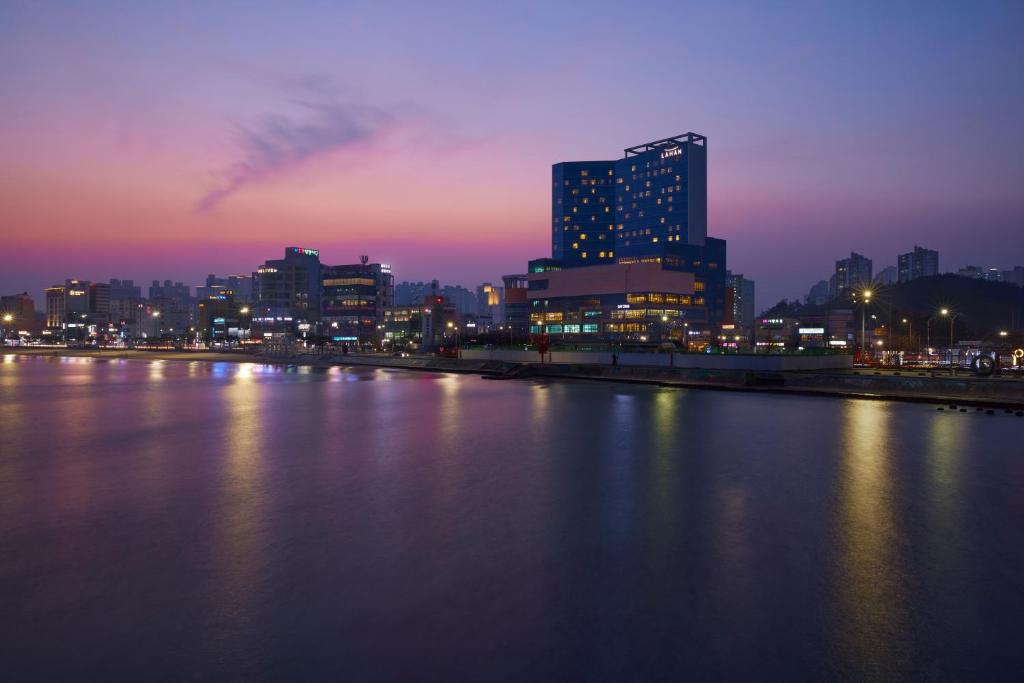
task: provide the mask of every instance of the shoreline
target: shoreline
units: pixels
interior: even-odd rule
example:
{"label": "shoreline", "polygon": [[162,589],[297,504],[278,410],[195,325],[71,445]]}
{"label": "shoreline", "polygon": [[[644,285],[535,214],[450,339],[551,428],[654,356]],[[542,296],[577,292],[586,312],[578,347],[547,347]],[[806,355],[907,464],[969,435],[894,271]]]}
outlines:
{"label": "shoreline", "polygon": [[[874,377],[869,375],[797,372],[770,373],[767,377],[752,373],[718,371],[714,372],[643,367],[543,365],[447,358],[362,356],[310,358],[276,358],[232,352],[119,349],[106,350],[21,347],[3,347],[3,355],[86,358],[118,360],[256,363],[267,365],[321,367],[367,367],[403,370],[478,375],[492,379],[575,380],[637,384],[680,389],[711,390],[814,397],[909,402],[961,408],[968,408],[1024,412],[1024,381],[1011,379],[938,378],[922,379],[907,377]],[[992,395],[970,394],[979,388],[997,392]]]}

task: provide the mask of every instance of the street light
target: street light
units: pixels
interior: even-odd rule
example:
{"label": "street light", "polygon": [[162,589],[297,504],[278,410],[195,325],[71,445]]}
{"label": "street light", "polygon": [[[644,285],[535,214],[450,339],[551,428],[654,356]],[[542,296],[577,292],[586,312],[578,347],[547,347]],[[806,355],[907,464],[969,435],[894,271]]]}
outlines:
{"label": "street light", "polygon": [[248,314],[250,309],[247,307],[242,307],[239,311],[239,313],[243,315]]}
{"label": "street light", "polygon": [[[861,343],[862,354],[866,354],[866,306],[870,301],[872,294],[872,290],[864,290],[862,293],[862,330]],[[862,358],[862,362],[866,363],[866,359]]]}
{"label": "street light", "polygon": [[902,321],[903,324],[907,325],[908,339],[908,347],[912,346],[913,340],[913,333],[912,326],[908,318],[903,318]]}
{"label": "street light", "polygon": [[940,310],[941,315],[950,317],[950,334],[949,338],[950,352],[950,364],[951,372],[955,373],[955,367],[953,363],[953,352],[954,330],[954,323],[956,318],[963,314],[960,312],[950,315],[950,309],[944,308]]}
{"label": "street light", "polygon": [[456,338],[456,357],[459,358],[461,357],[461,348],[460,331],[459,327],[452,322],[453,321],[448,321],[446,326],[450,329],[454,329]]}

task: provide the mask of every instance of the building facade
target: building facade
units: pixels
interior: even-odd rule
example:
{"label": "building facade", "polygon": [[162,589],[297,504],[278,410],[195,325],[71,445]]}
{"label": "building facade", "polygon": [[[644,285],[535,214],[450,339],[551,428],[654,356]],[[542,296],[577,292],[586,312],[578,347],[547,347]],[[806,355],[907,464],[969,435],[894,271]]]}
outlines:
{"label": "building facade", "polygon": [[253,285],[254,304],[252,321],[254,333],[269,335],[275,332],[295,332],[299,324],[310,325],[318,321],[320,315],[321,267],[318,250],[301,247],[287,247],[283,258],[266,261],[255,273]]}
{"label": "building facade", "polygon": [[[562,297],[566,316],[576,315],[570,310],[585,303],[585,291],[565,284],[575,280],[603,288],[592,297],[590,306],[626,305],[631,294],[670,294],[691,324],[710,326],[726,321],[726,243],[722,240],[707,237],[707,138],[692,132],[624,149],[620,160],[561,162],[552,166],[552,258],[532,260],[528,266],[531,330],[547,329],[548,315],[535,310],[540,300]],[[649,264],[661,270],[690,274],[692,278],[666,278],[685,289],[676,292],[636,290],[617,274],[630,272],[629,268],[603,271],[601,279],[582,274],[585,269],[614,266],[645,266],[639,270],[647,273]],[[625,315],[617,312],[614,321],[565,321],[571,335],[577,324],[591,332],[597,325],[601,335],[655,337],[663,333],[661,315],[652,324],[617,321]],[[571,297],[540,296],[543,274],[568,273],[552,277],[562,291],[575,291]],[[607,291],[603,277],[620,283],[618,293]],[[675,308],[667,307],[663,317],[672,318]],[[506,310],[510,311],[509,292],[506,288]],[[591,318],[598,316],[594,309],[589,311]],[[632,312],[638,321],[645,317]]]}
{"label": "building facade", "polygon": [[831,298],[836,299],[846,296],[852,291],[870,286],[872,282],[872,260],[862,255],[851,251],[850,257],[836,261],[834,274],[830,282],[830,292]]}
{"label": "building facade", "polygon": [[334,342],[345,342],[367,345],[379,343],[384,337],[385,311],[394,306],[394,283],[389,264],[369,263],[365,257],[362,263],[333,266],[321,266],[321,309],[320,322],[325,336],[330,336]]}
{"label": "building facade", "polygon": [[552,166],[552,257],[568,267],[613,263],[615,255],[615,201],[616,193],[614,161],[585,161],[581,162],[562,162]]}
{"label": "building facade", "polygon": [[915,245],[913,251],[898,256],[898,282],[903,283],[919,278],[935,276],[939,274],[938,252]]}
{"label": "building facade", "polygon": [[755,321],[755,281],[746,278],[741,274],[728,274],[727,276],[727,300],[730,304],[726,318],[726,321],[734,324],[736,329],[742,332],[751,330]]}

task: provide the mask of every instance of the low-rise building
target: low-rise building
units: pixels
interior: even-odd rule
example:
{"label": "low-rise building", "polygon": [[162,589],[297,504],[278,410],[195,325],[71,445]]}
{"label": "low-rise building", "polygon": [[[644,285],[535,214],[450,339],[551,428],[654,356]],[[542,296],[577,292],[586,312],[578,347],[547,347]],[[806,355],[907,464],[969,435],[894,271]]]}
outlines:
{"label": "low-rise building", "polygon": [[695,273],[665,269],[659,262],[624,264],[620,263],[531,273],[527,274],[530,332],[565,339],[601,338],[611,340],[656,341],[670,338],[684,341],[689,329],[707,328],[707,311],[703,295],[695,291]]}

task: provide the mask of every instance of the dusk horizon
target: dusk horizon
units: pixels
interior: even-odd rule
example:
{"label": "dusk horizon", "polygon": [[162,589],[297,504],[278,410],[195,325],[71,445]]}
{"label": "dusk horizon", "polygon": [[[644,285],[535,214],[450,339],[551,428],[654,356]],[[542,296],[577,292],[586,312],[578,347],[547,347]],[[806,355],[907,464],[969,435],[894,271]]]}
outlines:
{"label": "dusk horizon", "polygon": [[758,307],[802,296],[852,251],[867,255],[879,271],[916,244],[941,252],[943,272],[969,264],[1006,269],[1024,262],[1024,244],[1006,237],[1022,229],[1024,87],[1016,70],[1024,55],[1016,39],[1024,14],[1018,3],[992,4],[984,10],[789,7],[775,12],[756,8],[608,7],[594,13],[545,6],[499,11],[452,5],[424,15],[369,5],[295,13],[263,7],[240,12],[222,7],[68,6],[56,12],[16,3],[0,9],[0,84],[8,101],[0,126],[0,217],[5,249],[18,255],[0,273],[0,290],[34,295],[66,278],[202,281],[206,274],[248,273],[289,245],[315,247],[331,262],[353,262],[363,254],[392,265],[397,280],[439,280],[468,287],[524,271],[527,259],[549,255],[551,165],[566,160],[619,158],[627,146],[692,131],[708,137],[708,234],[728,241],[728,268],[758,282]]}

